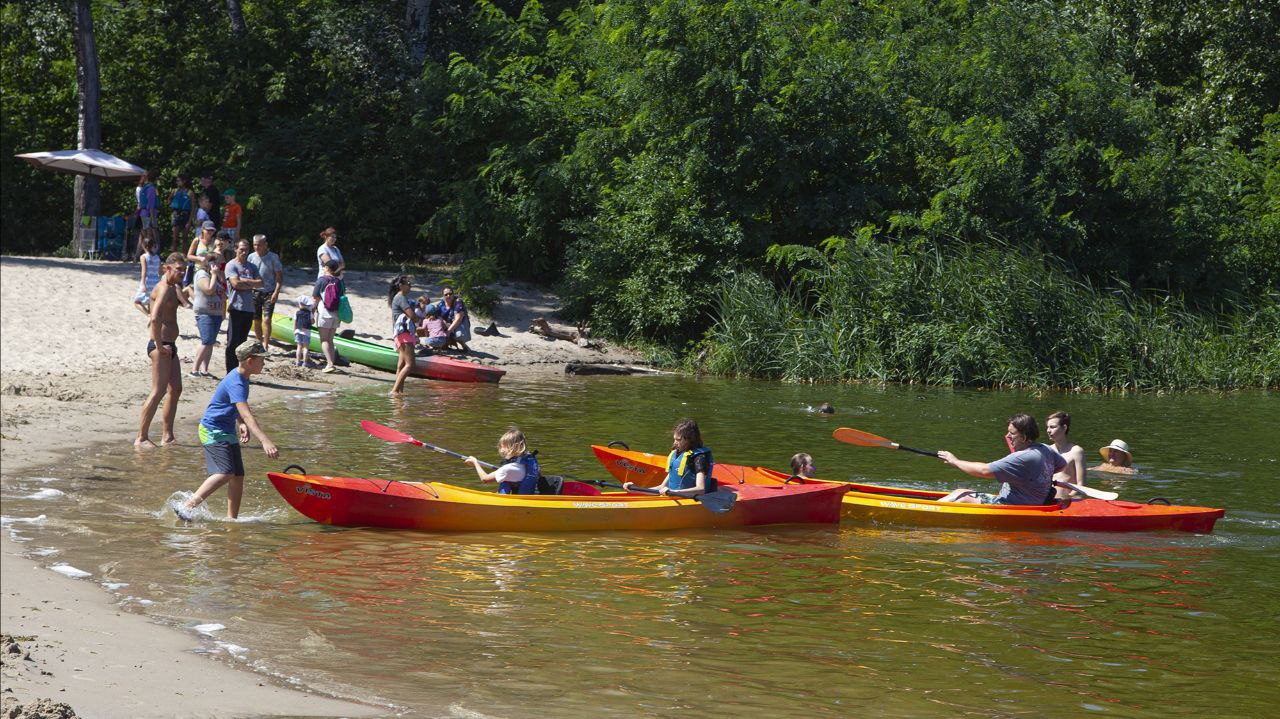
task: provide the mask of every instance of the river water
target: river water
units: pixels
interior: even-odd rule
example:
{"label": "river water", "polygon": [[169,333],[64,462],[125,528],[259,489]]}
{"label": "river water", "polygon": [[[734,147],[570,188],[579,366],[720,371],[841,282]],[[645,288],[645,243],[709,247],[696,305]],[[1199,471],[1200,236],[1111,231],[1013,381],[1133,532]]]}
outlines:
{"label": "river water", "polygon": [[[380,389],[301,394],[257,411],[283,455],[272,463],[257,449],[245,449],[249,476],[241,522],[176,523],[165,504],[203,479],[203,456],[192,436],[173,449],[136,455],[129,446],[86,448],[59,466],[4,479],[5,529],[43,564],[86,571],[129,608],[191,632],[200,650],[330,694],[389,703],[413,716],[502,717],[922,717],[985,716],[1274,717],[1280,697],[1280,462],[1273,433],[1280,422],[1280,395],[1262,392],[1160,396],[1084,396],[902,387],[810,386],[669,377],[537,377],[486,386],[414,382],[404,400],[389,400]],[[1121,479],[1092,474],[1090,483],[1142,502],[1153,496],[1228,509],[1213,534],[1022,533],[858,525],[770,527],[750,531],[572,534],[440,534],[324,527],[291,511],[262,475],[292,462],[318,473],[434,479],[478,487],[471,469],[444,455],[372,439],[358,428],[359,419],[374,419],[446,448],[495,460],[495,438],[518,422],[549,473],[604,477],[587,445],[623,439],[636,449],[665,451],[675,419],[692,416],[721,461],[784,467],[792,452],[809,451],[826,477],[942,490],[976,483],[932,458],[836,443],[830,431],[848,425],[918,447],[951,449],[964,459],[989,460],[1002,455],[1005,418],[1018,410],[1042,417],[1056,408],[1073,413],[1073,435],[1094,462],[1097,448],[1119,436],[1132,445],[1140,475]],[[832,417],[810,411],[824,400],[838,408]]]}

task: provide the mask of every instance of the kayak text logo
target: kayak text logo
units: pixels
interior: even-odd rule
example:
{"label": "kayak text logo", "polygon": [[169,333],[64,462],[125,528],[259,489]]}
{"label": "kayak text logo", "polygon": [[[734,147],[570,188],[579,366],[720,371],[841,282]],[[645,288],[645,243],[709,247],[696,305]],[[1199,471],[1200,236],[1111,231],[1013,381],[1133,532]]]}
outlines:
{"label": "kayak text logo", "polygon": [[315,490],[308,486],[304,485],[298,485],[295,490],[299,493],[303,493],[319,499],[327,500],[331,499],[331,495],[329,493]]}
{"label": "kayak text logo", "polygon": [[647,473],[647,468],[643,466],[632,463],[625,459],[616,459],[615,465],[629,471],[643,475]]}

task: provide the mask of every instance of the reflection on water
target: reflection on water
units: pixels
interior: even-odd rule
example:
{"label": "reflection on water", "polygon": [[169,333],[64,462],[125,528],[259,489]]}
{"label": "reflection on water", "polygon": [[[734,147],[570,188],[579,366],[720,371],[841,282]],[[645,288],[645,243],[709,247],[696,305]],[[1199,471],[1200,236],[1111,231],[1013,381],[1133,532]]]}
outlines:
{"label": "reflection on water", "polygon": [[[973,460],[998,456],[1004,416],[1027,407],[1039,416],[1062,406],[1075,414],[1077,440],[1091,448],[1120,435],[1133,444],[1142,475],[1093,481],[1138,500],[1154,495],[1229,508],[1214,535],[1161,534],[1007,533],[848,525],[839,528],[787,527],[730,532],[612,533],[584,535],[438,534],[323,527],[292,513],[260,474],[271,467],[258,449],[246,449],[249,480],[241,520],[177,524],[165,502],[198,486],[204,463],[193,439],[173,450],[139,454],[126,447],[92,450],[32,477],[4,478],[4,528],[40,561],[86,572],[132,607],[188,631],[204,651],[332,693],[391,702],[420,715],[521,717],[678,716],[1078,716],[1094,712],[1137,717],[1267,715],[1279,699],[1274,658],[1280,597],[1278,465],[1264,431],[1276,423],[1275,397],[1265,394],[1160,398],[1034,397],[1019,394],[899,388],[807,387],[666,378],[582,378],[517,381],[500,387],[417,383],[402,401],[369,392],[300,395],[258,413],[288,462],[320,472],[475,483],[471,469],[441,454],[372,439],[358,429],[359,419],[373,419],[450,449],[494,459],[494,441],[509,424],[520,423],[551,472],[602,476],[586,444],[624,438],[637,449],[662,450],[678,416],[697,416],[719,458],[782,467],[795,450],[812,452],[823,469],[843,478],[935,488],[971,481],[927,458],[836,444],[829,435],[836,426],[857,426],[915,446],[944,447]],[[837,405],[834,417],[808,411],[824,400]],[[225,507],[221,493],[212,502],[214,516]]]}

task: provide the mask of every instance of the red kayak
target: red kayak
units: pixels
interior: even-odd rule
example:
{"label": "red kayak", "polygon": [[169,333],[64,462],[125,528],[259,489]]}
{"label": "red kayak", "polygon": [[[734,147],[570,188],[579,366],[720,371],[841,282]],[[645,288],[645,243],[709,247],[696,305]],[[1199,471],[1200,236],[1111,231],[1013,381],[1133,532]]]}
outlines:
{"label": "red kayak", "polygon": [[432,531],[500,531],[509,532],[655,530],[740,527],[792,523],[836,524],[840,517],[840,498],[848,488],[839,484],[811,485],[735,486],[725,492],[733,499],[723,511],[713,511],[695,499],[624,493],[605,493],[592,496],[554,495],[507,495],[479,491],[436,482],[409,482],[300,474],[268,473],[269,480],[287,502],[305,516],[324,524]]}

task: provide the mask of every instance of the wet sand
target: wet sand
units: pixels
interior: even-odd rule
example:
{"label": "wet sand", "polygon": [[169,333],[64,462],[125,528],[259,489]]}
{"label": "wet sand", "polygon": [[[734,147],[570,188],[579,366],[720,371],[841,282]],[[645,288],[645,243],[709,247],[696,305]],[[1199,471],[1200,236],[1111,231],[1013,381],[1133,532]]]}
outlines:
{"label": "wet sand", "polygon": [[[0,544],[0,630],[16,639],[20,654],[6,655],[3,673],[5,707],[44,698],[68,704],[83,717],[373,716],[395,710],[332,699],[280,685],[271,678],[192,653],[198,639],[122,609],[97,585],[59,575],[21,555],[21,546],[5,538]],[[131,443],[137,429],[139,409],[150,388],[146,318],[130,304],[139,279],[137,265],[61,259],[2,257],[0,269],[0,480],[54,463],[64,451],[97,443]],[[493,316],[503,337],[474,337],[473,358],[508,369],[507,382],[529,373],[561,373],[567,361],[635,363],[636,355],[617,348],[590,349],[525,332],[532,317],[551,317],[558,305],[554,297],[527,287],[503,284],[499,289],[505,299]],[[331,390],[380,382],[389,388],[393,375],[353,365],[335,376],[292,367],[292,351],[274,349],[264,374],[254,377],[250,404],[259,405],[302,391]],[[385,341],[390,329],[384,273],[350,272],[346,277],[357,335]],[[198,342],[190,310],[179,310],[179,352],[183,360],[184,386],[174,432],[181,438],[191,437],[217,380],[186,377]],[[292,311],[285,300],[310,291],[314,270],[296,267],[286,271],[279,312]],[[440,286],[419,283],[413,290],[438,298]],[[223,368],[221,344],[214,351],[211,370]],[[193,477],[174,488],[196,487],[203,477]],[[160,439],[159,412],[150,432],[153,440]],[[177,446],[140,452],[191,451]],[[261,451],[254,442],[245,452]]]}

